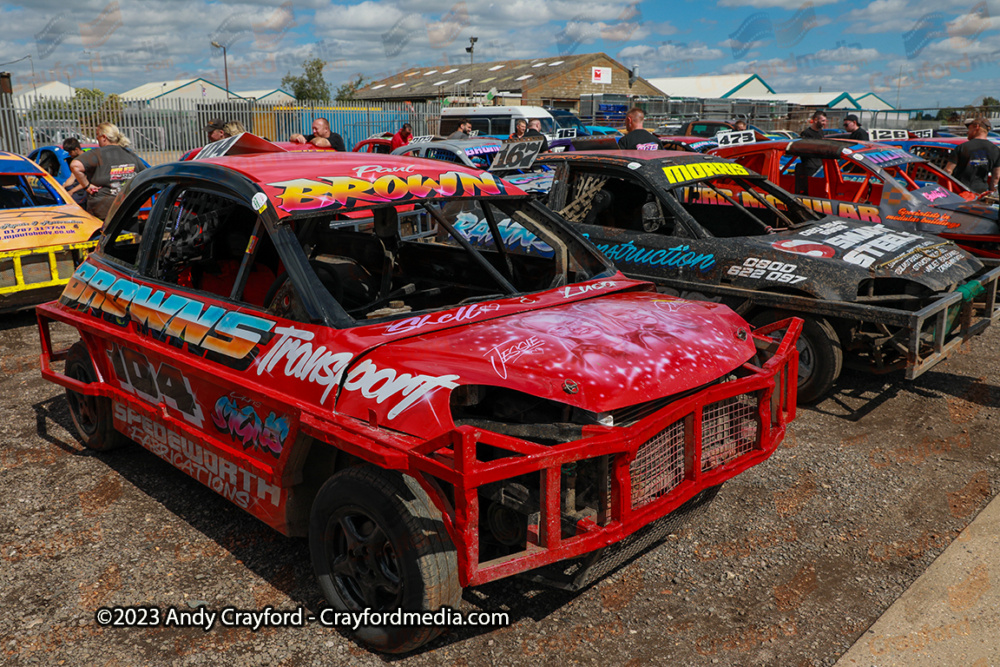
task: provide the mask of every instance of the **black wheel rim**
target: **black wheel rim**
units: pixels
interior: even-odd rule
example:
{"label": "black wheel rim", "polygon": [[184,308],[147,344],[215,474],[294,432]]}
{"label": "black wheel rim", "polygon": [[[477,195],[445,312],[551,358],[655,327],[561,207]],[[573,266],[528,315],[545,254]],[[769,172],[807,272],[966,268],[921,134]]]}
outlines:
{"label": "black wheel rim", "polygon": [[[88,436],[96,432],[98,411],[96,397],[83,395],[73,391],[67,391],[67,396],[72,416],[78,427]],[[91,379],[84,368],[78,365],[74,365],[67,370],[67,375],[71,378],[84,383],[90,383]]]}
{"label": "black wheel rim", "polygon": [[334,584],[339,595],[346,605],[353,610],[368,608],[381,611],[400,608],[402,600],[402,585],[400,564],[396,550],[382,526],[369,514],[357,507],[346,507],[333,514],[328,521],[325,537],[326,552]]}

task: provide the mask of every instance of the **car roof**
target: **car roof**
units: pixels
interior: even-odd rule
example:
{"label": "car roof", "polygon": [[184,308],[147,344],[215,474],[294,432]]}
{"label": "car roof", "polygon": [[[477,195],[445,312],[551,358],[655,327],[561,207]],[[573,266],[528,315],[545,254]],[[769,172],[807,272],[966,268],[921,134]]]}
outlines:
{"label": "car roof", "polygon": [[8,152],[0,151],[0,174],[40,174],[44,175],[45,173],[39,166],[27,158],[17,154]]}
{"label": "car roof", "polygon": [[[694,182],[711,179],[718,176],[733,175],[753,179],[765,179],[761,175],[729,159],[709,154],[685,151],[659,150],[653,151],[631,150],[599,150],[558,153],[552,156],[540,156],[537,161],[542,163],[556,159],[585,162],[590,161],[609,163],[637,172],[664,188],[670,189]],[[712,169],[700,169],[692,165],[721,165]]]}
{"label": "car roof", "polygon": [[[281,218],[300,212],[331,212],[339,209],[368,208],[394,202],[405,203],[486,195],[503,196],[527,196],[522,190],[480,170],[449,162],[403,156],[332,151],[293,153],[282,152],[219,157],[198,161],[202,165],[212,165],[237,172],[261,186]],[[461,188],[453,190],[443,184],[441,188],[427,187],[427,178],[438,185],[445,174],[455,174]],[[297,206],[284,201],[288,188],[297,188],[301,195]],[[419,192],[411,192],[411,177],[421,176]],[[367,186],[380,180],[387,188],[383,191],[377,191]],[[336,184],[332,183],[333,179],[342,179]]]}
{"label": "car roof", "polygon": [[[645,162],[670,160],[678,163],[694,161],[712,161],[712,157],[685,151],[657,150],[653,151],[639,150],[595,150],[591,151],[579,151],[555,154],[557,156],[576,159],[597,157],[609,161],[614,161],[626,164],[630,162]],[[714,158],[718,160],[723,158]]]}

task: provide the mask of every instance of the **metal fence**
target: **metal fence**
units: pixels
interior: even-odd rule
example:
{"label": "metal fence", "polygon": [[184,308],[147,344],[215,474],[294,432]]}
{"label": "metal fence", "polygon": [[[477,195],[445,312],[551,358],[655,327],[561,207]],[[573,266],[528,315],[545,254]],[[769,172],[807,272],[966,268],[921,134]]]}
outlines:
{"label": "metal fence", "polygon": [[208,101],[185,99],[123,100],[113,96],[99,100],[73,98],[40,98],[19,103],[10,95],[0,95],[0,149],[25,154],[41,146],[59,144],[68,137],[76,137],[82,142],[94,143],[97,125],[104,122],[114,123],[131,142],[133,150],[152,165],[177,160],[187,151],[204,145],[208,139],[204,127],[212,120],[239,121],[247,131],[274,140],[287,140],[294,133],[310,134],[312,121],[321,117],[328,120],[333,131],[340,134],[349,148],[371,135],[387,131],[396,132],[403,123],[410,123],[416,135],[436,133],[440,111],[439,103],[372,103],[352,101],[320,102],[297,102],[293,104],[274,104],[241,99]]}
{"label": "metal fence", "polygon": [[[221,100],[165,99],[143,100],[122,100],[114,96],[98,99],[62,98],[19,98],[0,93],[0,149],[25,154],[40,146],[58,144],[70,136],[93,144],[98,123],[113,122],[132,143],[132,148],[152,165],[177,160],[187,151],[206,144],[205,126],[210,120],[239,121],[246,130],[273,140],[286,140],[294,133],[310,134],[312,121],[320,117],[327,119],[349,148],[373,134],[397,131],[403,123],[410,123],[416,135],[436,134],[442,105],[437,102],[371,102],[344,100],[333,102],[302,102],[279,104],[240,99]],[[813,109],[781,102],[680,98],[632,98],[622,95],[581,95],[580,118],[586,123],[621,127],[625,111],[634,103],[646,109],[650,126],[695,118],[726,118],[747,117],[764,131],[779,129],[800,130],[806,126]],[[922,120],[937,115],[938,109],[881,111],[827,110],[829,127],[840,127],[846,113],[858,113],[864,127],[906,128],[914,129],[961,123],[960,118],[983,113],[998,122],[1000,108],[971,107],[948,110],[948,121]]]}

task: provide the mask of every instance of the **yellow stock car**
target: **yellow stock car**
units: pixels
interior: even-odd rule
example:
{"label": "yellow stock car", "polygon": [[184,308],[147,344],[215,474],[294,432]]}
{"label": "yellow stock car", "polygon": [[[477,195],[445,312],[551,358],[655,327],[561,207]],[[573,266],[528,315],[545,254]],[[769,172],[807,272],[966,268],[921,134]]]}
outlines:
{"label": "yellow stock car", "polygon": [[84,211],[50,175],[29,159],[13,153],[0,152],[0,313],[26,308],[56,297],[70,278],[75,267],[96,245],[102,221]]}

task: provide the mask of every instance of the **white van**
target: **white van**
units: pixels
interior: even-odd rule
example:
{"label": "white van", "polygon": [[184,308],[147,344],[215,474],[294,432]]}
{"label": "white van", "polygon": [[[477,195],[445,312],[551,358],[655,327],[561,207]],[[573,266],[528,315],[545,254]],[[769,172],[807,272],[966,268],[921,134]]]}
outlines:
{"label": "white van", "polygon": [[526,121],[535,118],[541,120],[541,131],[550,140],[556,137],[557,124],[551,114],[540,106],[482,106],[480,107],[447,107],[442,109],[439,134],[446,137],[456,130],[463,119],[468,119],[479,136],[493,136],[505,139],[514,132],[516,121],[522,119]]}

